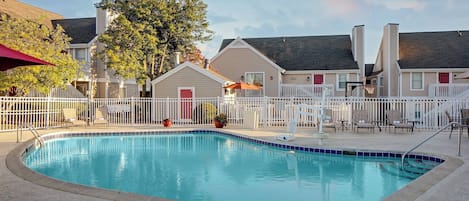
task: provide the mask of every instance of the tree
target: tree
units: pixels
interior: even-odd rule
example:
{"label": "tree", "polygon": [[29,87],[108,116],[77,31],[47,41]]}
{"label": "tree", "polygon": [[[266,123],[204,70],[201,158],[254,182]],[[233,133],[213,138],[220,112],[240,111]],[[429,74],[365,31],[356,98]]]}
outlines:
{"label": "tree", "polygon": [[63,87],[77,76],[77,71],[79,66],[77,61],[72,58],[66,51],[68,49],[70,38],[64,34],[64,30],[60,27],[52,30],[45,26],[35,22],[23,19],[10,18],[5,15],[1,15],[0,24],[0,43],[12,48],[49,62],[56,66],[39,66],[41,65],[31,66],[19,67],[6,71],[0,73],[0,94],[7,94],[11,89],[15,89],[15,95],[20,96],[27,95],[31,89],[47,94],[52,88]]}
{"label": "tree", "polygon": [[108,67],[114,70],[117,75],[125,79],[136,78],[139,84],[143,84],[148,78],[152,80],[171,69],[172,65],[169,61],[173,52],[180,52],[184,55],[194,52],[196,42],[204,42],[210,40],[212,36],[212,31],[208,30],[208,23],[206,20],[206,11],[207,5],[200,0],[135,0],[131,1],[125,0],[103,0],[97,6],[110,12],[117,17],[112,22],[106,31],[99,37],[99,41],[105,44],[105,48],[100,57],[107,62]]}

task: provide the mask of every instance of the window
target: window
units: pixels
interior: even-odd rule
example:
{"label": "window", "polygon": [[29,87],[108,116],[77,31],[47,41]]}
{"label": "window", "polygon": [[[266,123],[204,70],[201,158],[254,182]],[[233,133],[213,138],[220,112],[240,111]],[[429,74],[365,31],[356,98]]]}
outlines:
{"label": "window", "polygon": [[411,89],[416,90],[422,90],[423,88],[423,73],[421,72],[412,72],[411,75]]}
{"label": "window", "polygon": [[245,82],[251,84],[262,86],[262,89],[260,90],[244,90],[245,94],[245,96],[263,96],[264,94],[264,73],[262,72],[246,72],[245,78]]}
{"label": "window", "polygon": [[346,86],[346,82],[348,77],[348,74],[337,74],[336,90],[339,91],[344,91]]}
{"label": "window", "polygon": [[445,84],[449,83],[449,77],[450,79],[449,73],[439,73],[438,75],[438,79],[439,83],[447,83]]}
{"label": "window", "polygon": [[323,78],[323,74],[314,74],[313,84],[323,84],[324,79]]}
{"label": "window", "polygon": [[86,49],[84,48],[76,48],[75,50],[75,54],[74,56],[76,60],[81,61],[85,61],[86,57]]}
{"label": "window", "polygon": [[384,96],[384,77],[382,76],[381,75],[378,79],[378,96]]}

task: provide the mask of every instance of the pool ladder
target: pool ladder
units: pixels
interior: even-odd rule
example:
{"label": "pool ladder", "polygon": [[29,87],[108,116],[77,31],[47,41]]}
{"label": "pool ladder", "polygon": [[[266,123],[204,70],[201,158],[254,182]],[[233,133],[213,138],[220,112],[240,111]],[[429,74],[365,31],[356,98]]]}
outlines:
{"label": "pool ladder", "polygon": [[450,126],[455,125],[459,127],[460,128],[459,132],[458,143],[458,156],[460,156],[461,148],[461,136],[462,132],[461,125],[459,122],[450,122],[449,124],[440,129],[430,136],[425,139],[421,142],[410,149],[403,154],[401,158],[401,165],[404,166],[404,161],[406,156],[411,152],[419,147],[426,142],[446,129]]}
{"label": "pool ladder", "polygon": [[35,127],[31,124],[23,124],[23,126],[20,126],[18,127],[17,132],[17,143],[21,141],[22,141],[22,132],[23,128],[25,128],[24,126],[27,126],[28,130],[32,133],[34,137],[39,144],[40,146],[44,146],[44,141],[41,137],[39,133]]}

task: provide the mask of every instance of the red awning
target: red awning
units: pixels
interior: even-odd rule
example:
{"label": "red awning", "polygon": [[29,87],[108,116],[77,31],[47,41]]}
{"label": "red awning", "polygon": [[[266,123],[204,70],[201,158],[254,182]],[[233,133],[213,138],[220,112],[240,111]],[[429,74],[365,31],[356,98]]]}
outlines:
{"label": "red awning", "polygon": [[26,54],[9,48],[1,44],[0,45],[0,71],[3,71],[11,69],[19,66],[36,65],[49,65],[54,66],[54,64],[41,60]]}

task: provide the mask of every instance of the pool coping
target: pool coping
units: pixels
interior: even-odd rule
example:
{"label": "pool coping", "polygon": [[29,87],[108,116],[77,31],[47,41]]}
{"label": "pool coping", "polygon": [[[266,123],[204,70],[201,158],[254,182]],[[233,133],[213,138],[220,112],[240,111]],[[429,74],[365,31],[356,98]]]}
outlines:
{"label": "pool coping", "polygon": [[[161,201],[170,199],[161,198],[137,194],[86,186],[82,185],[69,183],[51,178],[38,173],[25,166],[22,161],[23,154],[35,143],[35,139],[31,139],[14,148],[6,157],[6,166],[13,174],[30,182],[36,184],[46,187],[67,192],[95,197],[98,198],[113,200],[150,200]],[[385,201],[402,200],[414,200],[431,188],[434,185],[453,172],[464,163],[462,160],[449,156],[423,152],[413,152],[413,155],[422,155],[431,156],[445,161],[425,174],[414,180],[401,189],[394,193],[384,199]],[[156,132],[169,132],[174,133],[183,131],[204,132],[215,132],[233,136],[248,140],[257,143],[273,146],[273,144],[282,145],[277,147],[297,150],[301,150],[297,147],[315,147],[313,146],[298,145],[288,144],[290,142],[269,140],[244,135],[240,133],[230,131],[215,129],[207,129],[193,128],[195,129],[162,130],[164,129],[152,130],[131,131],[111,132],[121,134],[128,134]],[[75,136],[90,136],[99,133],[111,133],[109,132],[68,132],[55,132],[43,135],[46,139],[53,138],[51,139],[60,138],[69,135],[78,134]],[[365,153],[369,152],[371,153],[386,152],[403,153],[400,151],[390,151],[349,148],[343,147],[338,148],[322,147],[319,150],[332,150],[336,149],[345,150],[350,150]],[[325,153],[325,151],[319,153],[330,154],[337,154],[335,153]],[[311,152],[318,152],[311,150],[307,150]]]}

